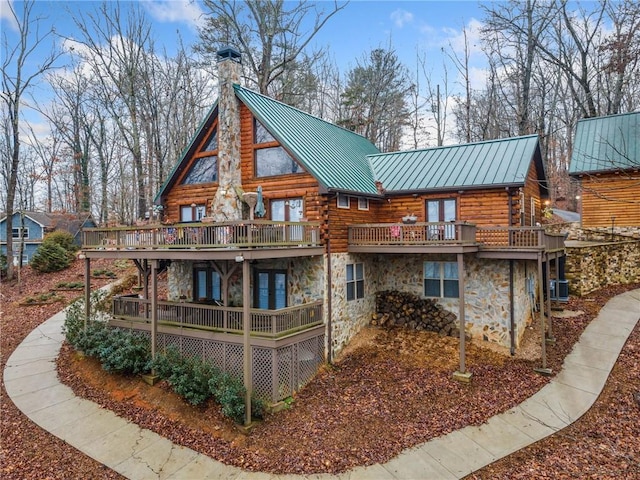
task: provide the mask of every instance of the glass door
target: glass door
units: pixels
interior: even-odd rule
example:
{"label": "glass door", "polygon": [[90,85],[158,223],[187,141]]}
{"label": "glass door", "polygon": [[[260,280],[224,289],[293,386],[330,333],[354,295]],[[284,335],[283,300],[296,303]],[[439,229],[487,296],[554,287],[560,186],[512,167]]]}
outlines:
{"label": "glass door", "polygon": [[286,271],[276,270],[258,270],[255,272],[254,293],[254,307],[261,309],[278,309],[287,307],[287,275]]}

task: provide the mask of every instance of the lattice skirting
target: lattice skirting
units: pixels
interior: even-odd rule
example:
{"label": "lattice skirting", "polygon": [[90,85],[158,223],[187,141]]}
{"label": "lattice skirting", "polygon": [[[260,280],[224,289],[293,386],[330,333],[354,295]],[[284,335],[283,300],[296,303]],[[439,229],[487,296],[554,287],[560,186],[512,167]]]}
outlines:
{"label": "lattice skirting", "polygon": [[[261,346],[252,346],[252,378],[254,395],[270,402],[276,402],[290,396],[304,386],[313,377],[324,360],[325,333],[319,333],[311,338],[307,335],[298,340],[288,341],[286,345],[273,348]],[[207,360],[222,371],[243,380],[243,356],[244,348],[242,343],[237,343],[179,335],[157,332],[157,350],[162,351],[171,346],[175,346],[183,355]],[[150,336],[149,331],[139,332]]]}

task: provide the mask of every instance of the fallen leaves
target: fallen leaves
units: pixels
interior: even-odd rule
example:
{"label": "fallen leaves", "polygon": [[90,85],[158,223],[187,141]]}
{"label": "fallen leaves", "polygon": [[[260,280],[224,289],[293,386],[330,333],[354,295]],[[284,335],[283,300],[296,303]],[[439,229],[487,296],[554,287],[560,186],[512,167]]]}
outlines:
{"label": "fallen leaves", "polygon": [[[161,384],[151,388],[140,379],[109,375],[89,360],[80,361],[65,347],[60,358],[59,375],[81,396],[87,397],[144,427],[156,431],[171,440],[230,464],[254,471],[307,474],[322,472],[339,473],[358,465],[370,465],[388,461],[404,449],[469,424],[481,424],[491,416],[521,402],[549,380],[532,372],[539,360],[512,358],[470,343],[466,360],[474,376],[471,384],[459,384],[450,378],[458,363],[457,340],[423,332],[374,331],[335,366],[323,368],[314,381],[298,394],[290,408],[267,418],[249,437],[239,434],[212,403],[198,409],[184,403]],[[596,406],[570,428],[475,473],[472,478],[639,478],[640,427],[637,419],[640,408],[633,395],[640,391],[640,334],[636,328]],[[3,478],[115,478],[119,476],[33,425],[6,398],[2,389],[2,444],[0,474]],[[556,345],[547,349],[549,365],[557,372],[579,335],[609,297],[630,288],[618,287],[597,292],[586,301],[572,298],[566,308],[586,312],[581,316],[554,320]],[[10,306],[18,294],[3,285],[2,364],[21,340],[40,323],[57,311],[57,307],[35,307],[26,319]],[[26,277],[21,296],[27,293],[29,283],[42,289],[50,277]],[[540,338],[535,327],[530,334]]]}

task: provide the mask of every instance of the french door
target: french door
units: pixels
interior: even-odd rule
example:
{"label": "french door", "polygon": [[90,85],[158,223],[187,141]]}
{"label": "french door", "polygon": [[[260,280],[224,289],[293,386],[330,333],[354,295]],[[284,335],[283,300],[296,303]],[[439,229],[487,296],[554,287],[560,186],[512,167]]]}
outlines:
{"label": "french door", "polygon": [[283,308],[287,306],[287,272],[284,270],[256,270],[254,273],[254,308],[263,309],[271,309],[271,310]]}
{"label": "french door", "polygon": [[[426,202],[427,222],[454,222],[457,220],[456,215],[456,199],[438,199],[436,200],[427,200]],[[430,230],[430,236],[436,235],[439,239],[451,240],[455,239],[455,225],[453,224],[443,226],[443,228],[437,227]]]}

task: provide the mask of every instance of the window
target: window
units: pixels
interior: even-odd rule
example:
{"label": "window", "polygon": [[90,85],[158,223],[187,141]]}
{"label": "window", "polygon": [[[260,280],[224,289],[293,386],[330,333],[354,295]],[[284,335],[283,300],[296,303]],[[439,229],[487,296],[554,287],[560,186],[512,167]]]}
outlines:
{"label": "window", "polygon": [[271,220],[274,221],[285,221],[298,222],[304,217],[303,198],[291,198],[289,199],[270,200]]}
{"label": "window", "polygon": [[188,185],[204,183],[216,182],[217,180],[218,167],[217,162],[217,155],[212,155],[195,159],[191,167],[181,183]]}
{"label": "window", "polygon": [[427,200],[427,222],[448,222],[456,220],[456,199],[439,199],[437,200]]}
{"label": "window", "polygon": [[[21,238],[20,237],[20,233],[21,227],[16,227],[18,228],[12,228],[12,238],[17,239]],[[22,238],[27,239],[29,238],[29,227],[23,227],[22,230]]]}
{"label": "window", "polygon": [[200,148],[194,155],[194,159],[188,171],[182,180],[182,184],[187,185],[218,182],[218,145],[217,128],[214,128],[202,144]]}
{"label": "window", "polygon": [[337,206],[338,208],[342,208],[349,209],[350,207],[350,198],[348,195],[339,193],[337,196]]}
{"label": "window", "polygon": [[[456,199],[438,199],[436,200],[427,200],[426,204],[427,218],[427,222],[455,222],[457,218],[456,213]],[[429,233],[430,239],[453,240],[456,236],[456,231],[454,223],[449,225],[429,226]]]}
{"label": "window", "polygon": [[519,195],[520,199],[519,198],[520,207],[520,211],[519,209],[520,215],[520,224],[521,226],[525,226],[526,222],[525,209],[525,196],[524,192],[521,191]]}
{"label": "window", "polygon": [[254,118],[254,143],[259,144],[275,142],[276,141],[269,131],[265,128],[261,122]]}
{"label": "window", "polygon": [[358,197],[358,209],[361,210],[369,210],[369,199],[368,199],[364,197]]}
{"label": "window", "polygon": [[458,268],[456,262],[424,262],[424,295],[427,297],[434,297],[459,298]]}
{"label": "window", "polygon": [[256,270],[254,274],[254,308],[265,309],[280,309],[287,307],[287,273],[283,270]]}
{"label": "window", "polygon": [[347,301],[351,300],[364,298],[364,267],[362,263],[346,264],[346,285],[347,293],[346,291]]}
{"label": "window", "polygon": [[280,145],[275,147],[262,148],[256,150],[256,177],[262,177],[301,173],[305,171]]}
{"label": "window", "polygon": [[282,146],[279,146],[277,141],[269,131],[256,119],[254,119],[254,137],[255,159],[255,172],[256,177],[264,177],[300,173],[304,172],[303,167],[294,160]]}
{"label": "window", "polygon": [[217,129],[214,129],[213,131],[201,150],[201,152],[213,152],[218,150],[218,144]]}
{"label": "window", "polygon": [[196,267],[194,270],[194,301],[205,302],[221,302],[221,278],[219,272],[210,267]]}
{"label": "window", "polygon": [[191,205],[185,205],[181,206],[180,213],[180,221],[185,222],[200,221],[206,214],[206,206],[203,204],[197,205],[193,204]]}

